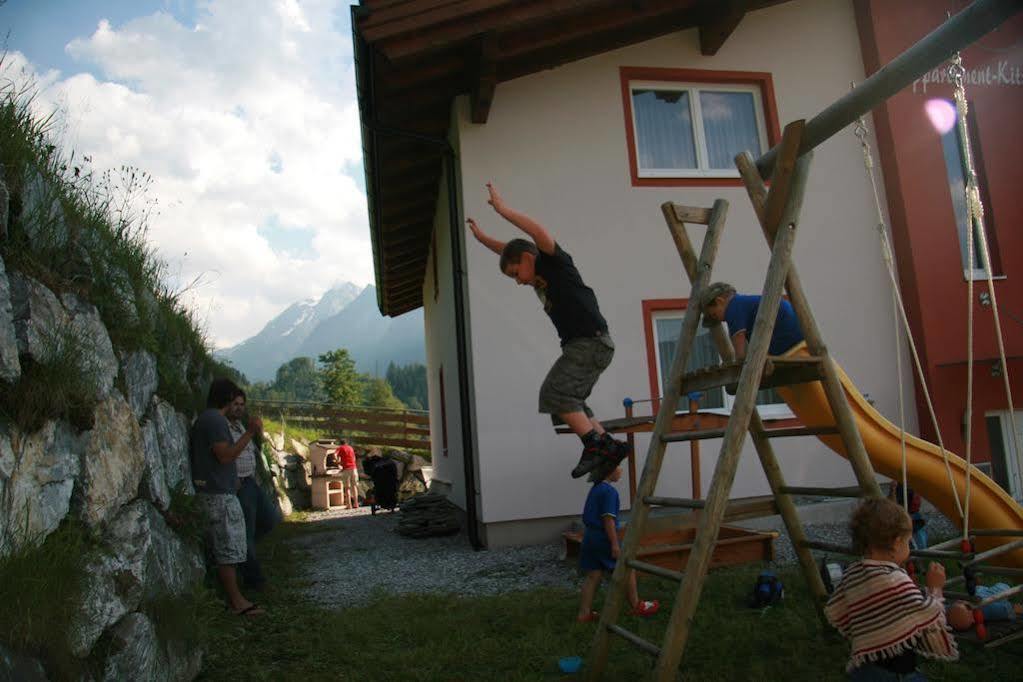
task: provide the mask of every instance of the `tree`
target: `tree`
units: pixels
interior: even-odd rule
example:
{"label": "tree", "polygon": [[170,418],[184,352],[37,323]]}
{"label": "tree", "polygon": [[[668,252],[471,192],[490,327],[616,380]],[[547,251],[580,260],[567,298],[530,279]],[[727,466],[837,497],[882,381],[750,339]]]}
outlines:
{"label": "tree", "polygon": [[403,366],[395,365],[392,361],[387,368],[386,378],[397,398],[402,401],[411,409],[426,409],[428,402],[426,367],[420,363],[414,363]]}
{"label": "tree", "polygon": [[362,396],[363,403],[367,406],[391,409],[405,409],[405,404],[393,394],[390,384],[382,378],[363,375]]}
{"label": "tree", "polygon": [[273,387],[273,391],[287,400],[310,401],[321,401],[324,396],[319,374],[314,359],[307,357],[299,357],[291,360],[278,368],[275,381]]}
{"label": "tree", "polygon": [[340,348],[318,356],[322,366],[319,376],[323,390],[331,402],[338,405],[354,405],[359,403],[362,396],[362,388],[360,384],[360,376],[356,370],[355,362],[350,356],[347,349]]}

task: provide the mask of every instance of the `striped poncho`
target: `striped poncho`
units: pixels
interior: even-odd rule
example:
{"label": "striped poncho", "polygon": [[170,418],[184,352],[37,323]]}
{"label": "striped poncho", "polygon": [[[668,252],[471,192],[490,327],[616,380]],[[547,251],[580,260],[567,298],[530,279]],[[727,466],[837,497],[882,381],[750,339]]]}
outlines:
{"label": "striped poncho", "polygon": [[925,657],[951,661],[959,658],[956,643],[946,624],[943,600],[923,593],[918,585],[896,563],[864,559],[849,566],[825,609],[826,617],[852,645],[851,657],[846,669],[850,671],[862,665],[893,657],[912,650]]}

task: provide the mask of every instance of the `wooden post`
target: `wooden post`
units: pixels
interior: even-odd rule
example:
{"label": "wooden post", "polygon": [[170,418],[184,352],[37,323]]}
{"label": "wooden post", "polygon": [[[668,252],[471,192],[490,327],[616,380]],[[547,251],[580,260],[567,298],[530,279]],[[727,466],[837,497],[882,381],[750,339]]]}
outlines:
{"label": "wooden post", "polygon": [[710,489],[681,586],[673,608],[663,646],[654,671],[654,678],[660,682],[669,682],[676,679],[679,665],[689,635],[716,539],[720,528],[750,420],[755,410],[756,397],[788,271],[796,232],[796,225],[805,189],[809,163],[808,154],[798,161],[773,249],[757,317],[752,332],[731,415],[721,447]]}
{"label": "wooden post", "polygon": [[[690,443],[692,491],[692,499],[700,499],[701,495],[700,453],[700,448],[699,441],[694,439]],[[698,400],[693,399],[690,394],[689,401],[689,414],[694,415],[698,414]]]}
{"label": "wooden post", "polygon": [[[822,358],[823,379],[822,384],[837,425],[843,438],[849,460],[860,486],[866,496],[882,497],[872,466],[865,450],[836,368],[820,333],[806,297],[795,264],[789,270],[786,287],[811,354]],[[769,245],[773,244],[775,236],[770,220],[770,196],[765,203],[766,192],[749,152],[742,152],[735,160],[753,206]],[[771,194],[776,190],[772,187]]]}
{"label": "wooden post", "polygon": [[[629,447],[628,462],[629,488],[629,492],[630,510],[635,506],[636,484],[635,438],[634,434],[630,429],[626,436]],[[634,415],[634,407],[633,402],[630,398],[626,398],[623,402],[626,418],[632,418]]]}
{"label": "wooden post", "polygon": [[[957,51],[969,45],[1023,9],[1023,3],[1018,0],[976,0],[876,72],[853,90],[837,100],[807,122],[799,149],[800,155],[813,149],[878,105],[907,86],[920,76],[946,60]],[[762,178],[770,178],[779,150],[779,144],[761,156],[755,164]]]}
{"label": "wooden post", "polygon": [[[599,680],[606,665],[610,642],[610,627],[617,622],[625,597],[628,560],[634,559],[640,544],[650,509],[643,499],[654,494],[667,444],[657,435],[669,432],[681,395],[681,380],[700,319],[700,310],[691,306],[685,313],[680,334],[680,346],[675,355],[658,411],[637,493],[638,505],[632,511],[628,528],[593,642],[592,651],[586,670],[588,680]],[[694,268],[698,274],[693,287],[697,293],[708,285],[727,214],[728,202],[718,199],[714,205],[698,263]]]}

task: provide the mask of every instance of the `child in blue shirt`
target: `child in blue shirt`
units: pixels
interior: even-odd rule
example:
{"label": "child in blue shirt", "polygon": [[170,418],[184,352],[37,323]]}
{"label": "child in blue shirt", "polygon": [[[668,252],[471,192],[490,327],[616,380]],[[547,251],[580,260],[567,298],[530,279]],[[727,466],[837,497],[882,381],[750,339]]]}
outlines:
{"label": "child in blue shirt", "polygon": [[[754,324],[761,299],[760,295],[739,295],[732,285],[722,282],[718,282],[710,285],[701,298],[701,310],[704,316],[703,324],[708,327],[722,321],[727,323],[737,360],[743,360],[752,335]],[[780,304],[768,353],[770,355],[781,355],[795,345],[803,341],[804,336],[792,305],[784,298]]]}
{"label": "child in blue shirt", "polygon": [[[619,480],[622,474],[620,465],[610,472],[605,479],[597,481],[592,487],[587,497],[583,512],[584,534],[580,552],[580,569],[585,575],[577,620],[582,623],[596,620],[600,615],[591,607],[604,573],[614,570],[620,551],[618,532],[618,520],[620,505],[618,491],[610,484]],[[659,601],[641,601],[638,596],[635,571],[630,569],[627,577],[628,597],[632,614],[647,617],[656,613],[659,608]]]}
{"label": "child in blue shirt", "polygon": [[[1011,603],[1006,598],[988,604],[981,608],[985,622],[1009,621],[1014,622],[1023,618],[1023,605]],[[947,607],[946,616],[948,624],[955,630],[961,632],[969,630],[974,626],[973,609],[971,605],[963,601],[956,601]],[[988,587],[981,585],[976,587],[976,597],[983,599],[1002,593],[1010,589],[1009,585],[1005,583],[996,583]]]}

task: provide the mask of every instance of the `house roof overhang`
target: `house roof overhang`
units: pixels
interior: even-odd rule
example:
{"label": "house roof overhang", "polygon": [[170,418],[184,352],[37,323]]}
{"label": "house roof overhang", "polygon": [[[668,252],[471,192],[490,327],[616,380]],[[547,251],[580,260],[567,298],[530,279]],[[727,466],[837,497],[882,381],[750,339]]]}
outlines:
{"label": "house roof overhang", "polygon": [[685,29],[698,28],[702,54],[715,55],[746,13],[787,0],[364,0],[352,9],[353,42],[372,246],[379,305],[382,314],[396,316],[422,306],[422,291],[444,158],[451,151],[447,141],[453,99],[459,95],[470,95],[472,122],[485,124],[499,83]]}

